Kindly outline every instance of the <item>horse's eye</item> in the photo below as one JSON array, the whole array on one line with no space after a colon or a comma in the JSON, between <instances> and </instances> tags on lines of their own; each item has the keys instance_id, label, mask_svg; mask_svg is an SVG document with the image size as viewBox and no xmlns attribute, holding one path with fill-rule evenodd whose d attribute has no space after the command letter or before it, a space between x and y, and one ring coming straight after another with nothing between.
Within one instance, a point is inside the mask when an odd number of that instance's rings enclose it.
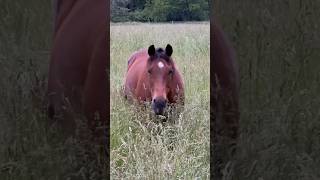
<instances>
[{"instance_id":1,"label":"horse's eye","mask_svg":"<svg viewBox=\"0 0 320 180\"><path fill-rule=\"evenodd\" d=\"M173 70L171 68L169 71L169 75L173 74Z\"/></svg>"},{"instance_id":2,"label":"horse's eye","mask_svg":"<svg viewBox=\"0 0 320 180\"><path fill-rule=\"evenodd\" d=\"M149 68L148 73L151 74L151 70Z\"/></svg>"}]
</instances>

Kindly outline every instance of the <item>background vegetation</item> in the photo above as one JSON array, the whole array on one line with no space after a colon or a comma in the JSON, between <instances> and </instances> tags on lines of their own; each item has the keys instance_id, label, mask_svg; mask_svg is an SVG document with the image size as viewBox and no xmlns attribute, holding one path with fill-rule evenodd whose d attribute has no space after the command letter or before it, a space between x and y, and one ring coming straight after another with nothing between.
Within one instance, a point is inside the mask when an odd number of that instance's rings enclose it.
<instances>
[{"instance_id":1,"label":"background vegetation","mask_svg":"<svg viewBox=\"0 0 320 180\"><path fill-rule=\"evenodd\" d=\"M149 22L154 22L177 21L198 21L209 20L209 0L111 0L111 20L114 22L132 21Z\"/></svg>"},{"instance_id":2,"label":"background vegetation","mask_svg":"<svg viewBox=\"0 0 320 180\"><path fill-rule=\"evenodd\" d=\"M235 46L240 67L241 81L240 103L241 107L241 133L236 165L236 179L303 179L307 180L320 179L319 169L320 165L320 101L319 95L320 89L320 30L319 11L320 5L319 1L305 0L286 0L280 1L270 0L248 1L225 0L215 2L214 12Z\"/></svg>"},{"instance_id":3,"label":"background vegetation","mask_svg":"<svg viewBox=\"0 0 320 180\"><path fill-rule=\"evenodd\" d=\"M190 179L198 178L203 179L209 179L209 139L210 135L209 122L209 80L210 76L209 45L209 22L204 23L180 24L153 24L139 23L111 24L111 45L110 55L111 59L110 76L111 87L110 91L111 103L111 174L112 179ZM121 93L127 68L127 61L132 53L142 48L148 48L152 43L157 47L165 47L169 42L173 48L173 57L183 75L185 86L186 104L180 117L176 120L176 124L158 125L150 120L148 111L141 111L135 106L130 104L126 101ZM170 144L173 140L174 147L171 151ZM154 133L160 131L163 133Z\"/></svg>"}]
</instances>

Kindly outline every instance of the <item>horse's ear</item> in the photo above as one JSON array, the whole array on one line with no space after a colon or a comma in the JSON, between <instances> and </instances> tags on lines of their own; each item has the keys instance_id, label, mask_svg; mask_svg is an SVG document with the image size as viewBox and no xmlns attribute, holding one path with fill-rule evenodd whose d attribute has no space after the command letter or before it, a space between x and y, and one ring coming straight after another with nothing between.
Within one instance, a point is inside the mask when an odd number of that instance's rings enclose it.
<instances>
[{"instance_id":1,"label":"horse's ear","mask_svg":"<svg viewBox=\"0 0 320 180\"><path fill-rule=\"evenodd\" d=\"M148 51L149 56L154 56L155 54L155 49L154 45L150 45L152 46L149 46Z\"/></svg>"},{"instance_id":2,"label":"horse's ear","mask_svg":"<svg viewBox=\"0 0 320 180\"><path fill-rule=\"evenodd\" d=\"M168 43L165 49L165 51L166 55L170 57L172 55L173 51L173 49L171 45L169 44Z\"/></svg>"}]
</instances>

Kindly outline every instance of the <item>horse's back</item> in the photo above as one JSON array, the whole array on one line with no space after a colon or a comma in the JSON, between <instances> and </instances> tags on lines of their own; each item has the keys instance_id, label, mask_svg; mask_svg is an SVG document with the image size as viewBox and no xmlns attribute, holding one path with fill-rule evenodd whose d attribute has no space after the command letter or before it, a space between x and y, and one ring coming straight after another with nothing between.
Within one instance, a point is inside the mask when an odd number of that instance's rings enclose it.
<instances>
[{"instance_id":1,"label":"horse's back","mask_svg":"<svg viewBox=\"0 0 320 180\"><path fill-rule=\"evenodd\" d=\"M100 41L102 40L106 41L106 19L105 4L104 0L98 0L93 3L87 0L80 0L71 4L65 1L61 1L59 5L60 13L64 13L57 15L59 19L56 26L57 31L54 38L54 42L52 50L50 68L49 89L53 86L58 86L57 83L66 86L70 85L81 86L85 83L86 78L91 59L93 59L94 55L101 44ZM58 79L64 82L55 82L52 78ZM106 50L99 53L104 53L106 58ZM68 10L71 12L64 12Z\"/></svg>"},{"instance_id":2,"label":"horse's back","mask_svg":"<svg viewBox=\"0 0 320 180\"><path fill-rule=\"evenodd\" d=\"M239 72L238 65L236 61L235 51L231 45L231 43L216 22L213 25L213 31L214 35L213 42L213 69L214 73L212 93L214 98L213 105L214 103L214 117L211 127L213 127L213 137L215 142L214 146L213 161L215 167L213 177L219 179L221 179L223 175L222 171L227 165L227 163L232 162L236 147L239 134Z\"/></svg>"},{"instance_id":3,"label":"horse's back","mask_svg":"<svg viewBox=\"0 0 320 180\"><path fill-rule=\"evenodd\" d=\"M239 76L238 67L235 56L235 52L230 43L227 39L226 36L220 27L216 24L213 25L214 37L213 45L214 51L213 55L214 63L214 71L217 75L222 86L223 86L237 93L238 93L239 85Z\"/></svg>"},{"instance_id":4,"label":"horse's back","mask_svg":"<svg viewBox=\"0 0 320 180\"><path fill-rule=\"evenodd\" d=\"M132 54L128 60L128 65L127 72L133 64L137 62L135 61L141 61L139 62L140 64L142 59L142 61L146 61L148 57L147 50L145 49L141 49L137 51Z\"/></svg>"},{"instance_id":5,"label":"horse's back","mask_svg":"<svg viewBox=\"0 0 320 180\"><path fill-rule=\"evenodd\" d=\"M104 117L107 114L99 109L107 109L103 101L107 101L105 93L107 89L107 75L105 71L107 63L107 17L106 5L104 0L97 0L93 2L89 0L66 1L60 0L56 0L55 13L55 30L49 70L48 88L49 104L56 109L60 109L66 96L75 110L79 112L84 110L87 111L94 111L98 110ZM94 98L99 95L104 98ZM100 92L102 90L105 92Z\"/></svg>"}]
</instances>

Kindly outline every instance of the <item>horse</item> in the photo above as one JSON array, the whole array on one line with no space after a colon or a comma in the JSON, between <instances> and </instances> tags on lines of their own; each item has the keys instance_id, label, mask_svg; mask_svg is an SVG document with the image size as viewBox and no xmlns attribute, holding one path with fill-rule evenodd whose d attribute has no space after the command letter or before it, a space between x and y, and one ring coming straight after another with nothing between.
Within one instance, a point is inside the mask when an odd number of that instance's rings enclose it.
<instances>
[{"instance_id":1,"label":"horse","mask_svg":"<svg viewBox=\"0 0 320 180\"><path fill-rule=\"evenodd\" d=\"M108 113L107 103L108 101L108 79L107 72L108 60L107 51L108 47L107 38L109 33L107 8L106 1L102 0L96 0L93 2L89 0L70 0L66 1L60 0L54 0L54 19L53 42L51 53L49 68L48 87L47 86L48 106L47 110L49 118L58 120L61 119L60 123L64 129L73 135L76 125L71 110L71 108L74 114L82 113L88 120L88 127L93 130L97 128L98 124L105 127Z\"/></svg>"},{"instance_id":2,"label":"horse","mask_svg":"<svg viewBox=\"0 0 320 180\"><path fill-rule=\"evenodd\" d=\"M229 40L218 23L215 20L212 25L211 37L213 37L212 42L213 46L211 48L213 72L211 79L211 90L213 117L211 125L211 139L213 139L213 145L211 148L213 160L211 167L214 167L213 179L221 179L223 176L222 170L227 169L232 169L232 167L225 167L233 160L236 150L239 133L239 68L236 59L236 53Z\"/></svg>"},{"instance_id":3,"label":"horse","mask_svg":"<svg viewBox=\"0 0 320 180\"><path fill-rule=\"evenodd\" d=\"M174 107L176 104L184 105L184 84L182 76L175 63L172 57L173 49L171 45L167 44L166 49L160 48L155 49L155 45L150 45L148 49L142 49L133 53L130 57L128 61L128 66L125 78L124 90L125 98L133 100L136 100L140 103L147 102L151 102L151 107L155 115L165 115L165 112L168 106L169 105Z\"/></svg>"}]
</instances>

